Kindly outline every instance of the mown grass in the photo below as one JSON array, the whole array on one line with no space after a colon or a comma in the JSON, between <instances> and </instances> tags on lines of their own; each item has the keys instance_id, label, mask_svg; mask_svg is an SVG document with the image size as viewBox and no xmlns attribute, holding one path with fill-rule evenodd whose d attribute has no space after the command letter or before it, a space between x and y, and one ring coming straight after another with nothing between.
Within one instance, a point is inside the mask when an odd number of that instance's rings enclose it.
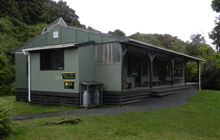
<instances>
[{"instance_id":1,"label":"mown grass","mask_svg":"<svg viewBox=\"0 0 220 140\"><path fill-rule=\"evenodd\" d=\"M39 114L53 112L57 112L67 110L71 110L76 109L75 107L71 107L55 106L45 106L33 104L30 104L26 102L19 102L15 100L15 96L3 96L5 97L0 97L0 101L5 101L4 103L8 104L10 108L10 110L9 114L12 116L22 115L31 114Z\"/></svg>"},{"instance_id":2,"label":"mown grass","mask_svg":"<svg viewBox=\"0 0 220 140\"><path fill-rule=\"evenodd\" d=\"M198 139L205 140L216 140L220 138L220 91L201 91L195 96L192 99L188 104L183 106L171 109L166 109L147 112L137 113L130 113L118 115L110 116L81 117L82 122L78 124L74 125L63 125L47 126L43 125L47 122L61 120L61 118L53 118L33 120L21 122L14 122L15 130L13 134L6 139L9 140L75 140L82 139L97 140L122 139L127 140L139 139L137 140L150 139L155 139L170 140L174 139L179 140L194 140Z\"/></svg>"}]
</instances>

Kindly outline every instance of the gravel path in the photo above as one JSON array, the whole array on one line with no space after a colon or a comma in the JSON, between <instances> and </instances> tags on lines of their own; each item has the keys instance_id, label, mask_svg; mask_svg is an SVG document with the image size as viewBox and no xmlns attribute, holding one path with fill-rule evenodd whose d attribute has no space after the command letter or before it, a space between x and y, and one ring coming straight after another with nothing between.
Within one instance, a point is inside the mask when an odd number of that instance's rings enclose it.
<instances>
[{"instance_id":1,"label":"gravel path","mask_svg":"<svg viewBox=\"0 0 220 140\"><path fill-rule=\"evenodd\" d=\"M177 94L171 95L159 98L157 98L149 97L144 100L141 102L127 105L121 106L112 107L104 108L83 109L80 109L53 113L38 114L34 115L30 115L16 116L12 117L13 120L18 121L28 120L42 118L57 117L73 115L74 116L89 116L108 115L112 115L124 113L133 112L143 112L153 110L163 109L166 108L170 108L178 106L185 104L190 100L192 96L196 94L196 91L192 91L194 90L188 92L184 92Z\"/></svg>"}]
</instances>

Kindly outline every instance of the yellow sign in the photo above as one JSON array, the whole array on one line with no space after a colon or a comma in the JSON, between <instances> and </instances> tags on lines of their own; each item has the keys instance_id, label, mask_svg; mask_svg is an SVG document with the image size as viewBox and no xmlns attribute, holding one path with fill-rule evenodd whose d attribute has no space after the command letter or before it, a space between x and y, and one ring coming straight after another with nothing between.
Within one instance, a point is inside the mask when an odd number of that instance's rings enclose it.
<instances>
[{"instance_id":1,"label":"yellow sign","mask_svg":"<svg viewBox=\"0 0 220 140\"><path fill-rule=\"evenodd\" d=\"M74 81L72 80L64 80L64 88L67 89L74 89Z\"/></svg>"}]
</instances>

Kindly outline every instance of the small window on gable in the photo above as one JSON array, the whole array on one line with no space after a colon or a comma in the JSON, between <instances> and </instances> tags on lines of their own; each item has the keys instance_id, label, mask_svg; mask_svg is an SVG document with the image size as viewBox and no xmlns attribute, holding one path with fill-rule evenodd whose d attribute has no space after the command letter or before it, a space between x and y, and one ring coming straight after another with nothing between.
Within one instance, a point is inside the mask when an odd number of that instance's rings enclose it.
<instances>
[{"instance_id":1,"label":"small window on gable","mask_svg":"<svg viewBox=\"0 0 220 140\"><path fill-rule=\"evenodd\" d=\"M115 43L110 43L108 44L104 44L96 46L96 61L97 63L108 64L116 63L120 62L121 58L121 49L120 45L119 45Z\"/></svg>"},{"instance_id":2,"label":"small window on gable","mask_svg":"<svg viewBox=\"0 0 220 140\"><path fill-rule=\"evenodd\" d=\"M63 70L64 68L64 50L62 49L55 49L51 50L45 50L40 52L40 70Z\"/></svg>"},{"instance_id":3,"label":"small window on gable","mask_svg":"<svg viewBox=\"0 0 220 140\"><path fill-rule=\"evenodd\" d=\"M58 31L53 31L53 38L58 38L59 36L59 35Z\"/></svg>"}]
</instances>

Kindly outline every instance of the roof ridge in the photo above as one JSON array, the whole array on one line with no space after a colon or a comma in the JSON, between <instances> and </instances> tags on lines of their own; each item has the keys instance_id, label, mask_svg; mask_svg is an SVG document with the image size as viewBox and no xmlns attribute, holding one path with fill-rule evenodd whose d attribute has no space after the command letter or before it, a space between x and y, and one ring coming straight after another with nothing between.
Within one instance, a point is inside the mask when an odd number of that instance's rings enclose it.
<instances>
[{"instance_id":1,"label":"roof ridge","mask_svg":"<svg viewBox=\"0 0 220 140\"><path fill-rule=\"evenodd\" d=\"M45 27L44 28L41 34L43 34L52 28L58 25L60 26L67 27L68 26L65 21L64 21L62 17L58 18L60 19L57 19L49 24Z\"/></svg>"}]
</instances>

